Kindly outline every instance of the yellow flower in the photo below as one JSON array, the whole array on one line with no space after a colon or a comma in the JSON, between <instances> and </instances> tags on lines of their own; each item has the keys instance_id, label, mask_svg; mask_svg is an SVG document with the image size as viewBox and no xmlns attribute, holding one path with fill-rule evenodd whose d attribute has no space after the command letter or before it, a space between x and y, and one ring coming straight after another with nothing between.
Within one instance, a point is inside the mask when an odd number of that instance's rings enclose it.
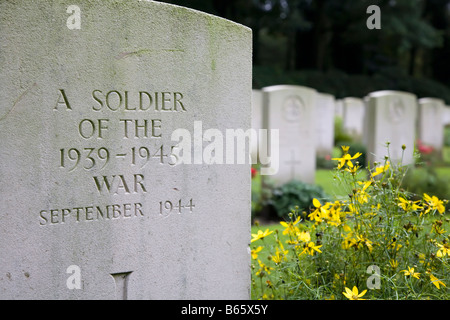
<instances>
[{"instance_id":1,"label":"yellow flower","mask_svg":"<svg viewBox=\"0 0 450 320\"><path fill-rule=\"evenodd\" d=\"M359 168L362 168L359 166L354 166L351 168L345 168L344 170L352 174L352 175L356 175L357 172Z\"/></svg>"},{"instance_id":2,"label":"yellow flower","mask_svg":"<svg viewBox=\"0 0 450 320\"><path fill-rule=\"evenodd\" d=\"M305 242L309 242L311 238L310 233L305 231L301 232L297 234L297 239L300 241Z\"/></svg>"},{"instance_id":3,"label":"yellow flower","mask_svg":"<svg viewBox=\"0 0 450 320\"><path fill-rule=\"evenodd\" d=\"M335 202L330 209L329 212L327 219L327 223L333 226L338 226L342 223L341 218L342 211L341 208L339 201L335 201Z\"/></svg>"},{"instance_id":4,"label":"yellow flower","mask_svg":"<svg viewBox=\"0 0 450 320\"><path fill-rule=\"evenodd\" d=\"M371 185L372 181L363 182L359 182L358 180L358 184L363 185L363 188L359 190L357 190L355 197L358 202L362 204L368 202L369 195L367 194L366 189Z\"/></svg>"},{"instance_id":5,"label":"yellow flower","mask_svg":"<svg viewBox=\"0 0 450 320\"><path fill-rule=\"evenodd\" d=\"M401 197L399 197L398 200L400 201L398 204L403 210L407 212L411 211L415 211L419 209L422 209L422 207L418 206L417 203L421 201L420 200L416 201L407 200Z\"/></svg>"},{"instance_id":6,"label":"yellow flower","mask_svg":"<svg viewBox=\"0 0 450 320\"><path fill-rule=\"evenodd\" d=\"M384 166L380 166L375 168L375 172L373 174L372 172L372 177L374 177L388 170L390 166L390 164L388 160Z\"/></svg>"},{"instance_id":7,"label":"yellow flower","mask_svg":"<svg viewBox=\"0 0 450 320\"><path fill-rule=\"evenodd\" d=\"M252 259L257 259L258 255L258 251L259 252L264 248L260 246L258 248L254 249L251 250L251 253Z\"/></svg>"},{"instance_id":8,"label":"yellow flower","mask_svg":"<svg viewBox=\"0 0 450 320\"><path fill-rule=\"evenodd\" d=\"M321 222L322 220L322 218L327 217L329 213L329 208L332 204L331 203L327 203L324 205L322 205L318 199L314 198L313 200L313 204L316 209L311 213L307 216L312 220L316 220L314 221Z\"/></svg>"},{"instance_id":9,"label":"yellow flower","mask_svg":"<svg viewBox=\"0 0 450 320\"><path fill-rule=\"evenodd\" d=\"M392 241L387 247L388 249L392 249L398 251L403 247L396 239L395 236Z\"/></svg>"},{"instance_id":10,"label":"yellow flower","mask_svg":"<svg viewBox=\"0 0 450 320\"><path fill-rule=\"evenodd\" d=\"M277 264L281 263L282 259L287 260L286 257L288 250L284 250L284 248L280 242L280 248L278 247L277 246L275 256L272 256L272 261ZM281 248L281 252L280 250Z\"/></svg>"},{"instance_id":11,"label":"yellow flower","mask_svg":"<svg viewBox=\"0 0 450 320\"><path fill-rule=\"evenodd\" d=\"M429 276L430 274L430 279L433 285L434 285L438 288L436 289L440 289L440 285L443 285L441 286L446 287L446 285L432 274L430 272Z\"/></svg>"},{"instance_id":12,"label":"yellow flower","mask_svg":"<svg viewBox=\"0 0 450 320\"><path fill-rule=\"evenodd\" d=\"M350 147L348 146L341 146L342 150L343 150L344 154L347 154Z\"/></svg>"},{"instance_id":13,"label":"yellow flower","mask_svg":"<svg viewBox=\"0 0 450 320\"><path fill-rule=\"evenodd\" d=\"M436 220L432 225L432 231L439 235L444 234L446 232L445 229L441 228L442 224L442 221L438 220Z\"/></svg>"},{"instance_id":14,"label":"yellow flower","mask_svg":"<svg viewBox=\"0 0 450 320\"><path fill-rule=\"evenodd\" d=\"M442 244L436 243L439 247L439 248L436 254L438 258L439 257L443 257L447 255L450 255L450 245L447 243Z\"/></svg>"},{"instance_id":15,"label":"yellow flower","mask_svg":"<svg viewBox=\"0 0 450 320\"><path fill-rule=\"evenodd\" d=\"M445 212L444 200L440 200L435 196L430 197L428 194L424 193L423 198L425 203L428 207L424 212L425 214L432 210L438 210L439 213L442 214Z\"/></svg>"},{"instance_id":16,"label":"yellow flower","mask_svg":"<svg viewBox=\"0 0 450 320\"><path fill-rule=\"evenodd\" d=\"M322 245L318 246L313 242L309 242L304 248L304 250L300 253L302 254L306 252L310 255L313 256L315 251L320 253L323 252L318 249L321 247L322 247Z\"/></svg>"},{"instance_id":17,"label":"yellow flower","mask_svg":"<svg viewBox=\"0 0 450 320\"><path fill-rule=\"evenodd\" d=\"M415 272L413 268L408 267L408 270L401 270L402 273L403 271L405 276L410 276L414 277L418 279L420 279L420 273Z\"/></svg>"},{"instance_id":18,"label":"yellow flower","mask_svg":"<svg viewBox=\"0 0 450 320\"><path fill-rule=\"evenodd\" d=\"M392 258L389 262L391 267L394 269L395 269L397 268L399 264L397 260L394 260Z\"/></svg>"},{"instance_id":19,"label":"yellow flower","mask_svg":"<svg viewBox=\"0 0 450 320\"><path fill-rule=\"evenodd\" d=\"M269 229L267 229L263 232L260 230L258 230L257 234L251 234L252 236L251 243L253 243L253 242L263 238L274 232L272 231L269 232Z\"/></svg>"},{"instance_id":20,"label":"yellow flower","mask_svg":"<svg viewBox=\"0 0 450 320\"><path fill-rule=\"evenodd\" d=\"M346 163L348 167L353 168L354 166L351 160L355 159L362 155L363 154L359 152L352 156L346 152L343 156L344 157L338 158L332 158L332 160L335 160L339 161L338 168L339 169L341 169ZM348 151L348 146L346 150L342 147L344 151L344 152Z\"/></svg>"},{"instance_id":21,"label":"yellow flower","mask_svg":"<svg viewBox=\"0 0 450 320\"><path fill-rule=\"evenodd\" d=\"M368 290L365 290L360 293L359 292L357 287L355 285L351 291L349 288L345 287L345 292L342 292L344 296L348 298L350 300L367 300L365 299L361 299L362 295L363 297L367 291Z\"/></svg>"},{"instance_id":22,"label":"yellow flower","mask_svg":"<svg viewBox=\"0 0 450 320\"><path fill-rule=\"evenodd\" d=\"M352 231L347 236L342 243L342 248L344 249L348 249L354 247L357 249L361 249L364 248L364 244L368 248L370 252L372 252L373 246L372 247L373 242L371 241L363 235L358 235L357 233L355 237Z\"/></svg>"},{"instance_id":23,"label":"yellow flower","mask_svg":"<svg viewBox=\"0 0 450 320\"><path fill-rule=\"evenodd\" d=\"M424 253L419 253L418 256L419 262L422 264L424 264L426 259L426 257Z\"/></svg>"},{"instance_id":24,"label":"yellow flower","mask_svg":"<svg viewBox=\"0 0 450 320\"><path fill-rule=\"evenodd\" d=\"M262 295L262 300L270 300L274 299L274 295L272 293L269 297L265 292L263 296Z\"/></svg>"},{"instance_id":25,"label":"yellow flower","mask_svg":"<svg viewBox=\"0 0 450 320\"><path fill-rule=\"evenodd\" d=\"M257 276L263 277L265 274L266 271L268 275L269 273L270 275L270 271L274 269L273 268L268 266L261 262L262 261L258 259L258 262L260 266L260 269L254 274Z\"/></svg>"},{"instance_id":26,"label":"yellow flower","mask_svg":"<svg viewBox=\"0 0 450 320\"><path fill-rule=\"evenodd\" d=\"M285 230L283 230L283 235L288 234L289 234L293 233L297 231L297 229L295 226L299 223L300 219L300 215L294 222L290 221L289 223L282 221L280 223L284 228L285 226Z\"/></svg>"}]
</instances>

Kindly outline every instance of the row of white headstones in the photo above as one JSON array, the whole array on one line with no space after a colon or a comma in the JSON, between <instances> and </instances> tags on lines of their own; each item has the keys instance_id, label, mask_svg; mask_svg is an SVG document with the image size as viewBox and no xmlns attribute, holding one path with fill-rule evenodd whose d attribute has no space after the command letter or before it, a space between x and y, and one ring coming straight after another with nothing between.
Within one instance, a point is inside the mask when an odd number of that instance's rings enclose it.
<instances>
[{"instance_id":1,"label":"row of white headstones","mask_svg":"<svg viewBox=\"0 0 450 320\"><path fill-rule=\"evenodd\" d=\"M276 85L253 91L252 110L252 129L279 129L277 142L269 137L268 147L278 149L279 160L271 178L278 184L284 183L294 179L310 183L315 183L316 157L330 157L334 146L335 117L341 117L344 131L351 136L353 140L364 144L367 150L366 164L383 163L388 155L392 162L408 165L414 162L414 144L418 141L431 147L438 152L442 150L444 139L444 127L450 123L450 109L441 98L418 98L412 93L388 90L373 92L363 98L351 97L337 99L332 95L318 92L314 89L302 86L288 85ZM252 158L254 164L260 151L255 143L252 147ZM270 163L261 164L271 167Z\"/></svg>"}]
</instances>

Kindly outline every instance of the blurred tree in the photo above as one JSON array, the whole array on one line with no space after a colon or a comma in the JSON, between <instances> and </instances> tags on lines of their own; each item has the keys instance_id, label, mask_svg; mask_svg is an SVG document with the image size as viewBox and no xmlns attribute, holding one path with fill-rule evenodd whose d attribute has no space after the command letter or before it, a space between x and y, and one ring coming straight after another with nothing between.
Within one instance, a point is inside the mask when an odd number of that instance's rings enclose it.
<instances>
[{"instance_id":1,"label":"blurred tree","mask_svg":"<svg viewBox=\"0 0 450 320\"><path fill-rule=\"evenodd\" d=\"M299 81L297 71L310 72L309 78L302 78L306 83L321 84L321 75L332 73L340 79L346 75L359 76L363 86L368 90L374 90L378 85L406 90L421 86L414 80L423 78L428 89L423 92L442 92L447 90L427 79L436 79L448 86L450 82L450 17L450 0L261 0L167 0L167 2L192 8L220 16L248 26L253 29L253 55L255 67L273 68L280 71L269 73L274 81L290 82L290 76L296 77L295 83ZM366 22L370 15L366 12L369 5L378 5L381 10L381 29L368 30ZM345 94L346 90L339 81L322 85Z\"/></svg>"}]
</instances>

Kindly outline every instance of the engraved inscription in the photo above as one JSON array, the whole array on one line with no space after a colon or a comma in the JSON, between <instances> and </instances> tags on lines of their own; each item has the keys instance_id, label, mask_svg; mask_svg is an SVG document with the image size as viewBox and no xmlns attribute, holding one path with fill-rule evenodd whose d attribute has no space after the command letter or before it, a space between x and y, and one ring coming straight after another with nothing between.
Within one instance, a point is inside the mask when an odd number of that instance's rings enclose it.
<instances>
[{"instance_id":1,"label":"engraved inscription","mask_svg":"<svg viewBox=\"0 0 450 320\"><path fill-rule=\"evenodd\" d=\"M54 225L72 223L76 223L94 221L106 221L131 218L144 216L143 206L142 203L136 202L137 203L110 204L102 206L100 205L93 205L81 207L69 208L64 208L60 209L56 208L51 209L41 210L39 214L39 224L42 226Z\"/></svg>"},{"instance_id":2,"label":"engraved inscription","mask_svg":"<svg viewBox=\"0 0 450 320\"><path fill-rule=\"evenodd\" d=\"M113 90L105 92L101 90L94 90L92 93L92 97L95 102L92 108L95 111L107 110L115 112L120 110L129 111L158 111L163 112L167 111L174 112L185 112L186 110L185 106L182 100L183 98L183 94L179 92L152 92L140 91L134 94L128 91L123 91Z\"/></svg>"},{"instance_id":3,"label":"engraved inscription","mask_svg":"<svg viewBox=\"0 0 450 320\"><path fill-rule=\"evenodd\" d=\"M134 174L132 178L130 176L127 180L124 175L120 175L104 176L100 177L96 176L93 177L95 184L99 193L104 193L117 194L121 193L123 194L138 193L140 192L145 193L147 192L146 188L144 184L144 176L141 174Z\"/></svg>"},{"instance_id":4,"label":"engraved inscription","mask_svg":"<svg viewBox=\"0 0 450 320\"><path fill-rule=\"evenodd\" d=\"M289 160L284 163L288 165L289 165L291 170L290 171L290 177L291 179L295 179L295 172L296 166L301 164L301 161L296 159L295 155L296 153L294 149L291 150L291 156Z\"/></svg>"},{"instance_id":5,"label":"engraved inscription","mask_svg":"<svg viewBox=\"0 0 450 320\"><path fill-rule=\"evenodd\" d=\"M390 102L389 107L388 117L391 122L395 124L401 122L405 114L405 107L401 99L397 97L396 97Z\"/></svg>"},{"instance_id":6,"label":"engraved inscription","mask_svg":"<svg viewBox=\"0 0 450 320\"><path fill-rule=\"evenodd\" d=\"M289 122L294 122L299 120L301 116L304 112L305 107L303 101L300 97L296 96L289 96L285 101L283 105L282 112L284 119Z\"/></svg>"},{"instance_id":7,"label":"engraved inscription","mask_svg":"<svg viewBox=\"0 0 450 320\"><path fill-rule=\"evenodd\" d=\"M186 112L186 105L183 99L184 95L180 92L174 91L156 91L100 90L96 89L88 93L88 97L92 98L93 104L84 106L96 114L102 113L102 118L88 117L82 118L73 124L79 136L79 145L60 146L55 150L54 155L57 159L59 170L65 170L67 174L75 174L80 170L87 172L92 172L91 186L95 189L99 196L105 196L109 199L113 196L125 196L139 194L146 194L151 190L147 187L152 184L146 180L143 173L124 174L118 173L105 173L106 169L123 167L126 173L128 167L140 170L150 163L174 166L178 163L178 157L174 152L175 146L170 146L160 143L163 136L163 123L160 118L124 117L111 119L107 116L108 112L167 112ZM86 205L48 208L38 211L39 225L44 226L96 221L105 221L145 216L142 202L122 200L124 202L98 205ZM171 200L156 202L153 208L147 208L145 215L153 213L160 216L167 216L173 213L192 213L195 206L192 199L186 201L180 199L175 201ZM61 87L55 94L55 103L52 107L53 111L59 112L79 110L80 106L74 101L70 101L71 93ZM144 141L139 145L120 144L130 139ZM88 141L92 142L99 141L105 141L104 146L82 145ZM105 142L112 137L121 141Z\"/></svg>"},{"instance_id":8,"label":"engraved inscription","mask_svg":"<svg viewBox=\"0 0 450 320\"><path fill-rule=\"evenodd\" d=\"M129 275L133 272L131 271L127 272L117 273L110 274L114 279L116 287L116 298L119 300L127 300L128 296L128 281Z\"/></svg>"},{"instance_id":9,"label":"engraved inscription","mask_svg":"<svg viewBox=\"0 0 450 320\"><path fill-rule=\"evenodd\" d=\"M168 201L170 200L164 201L160 201L160 215L164 216L168 216L172 213L183 214L181 213L187 212L192 213L194 208L195 208L195 204L193 203L193 199L190 199L189 202L183 205L183 203L181 199L176 202Z\"/></svg>"}]
</instances>

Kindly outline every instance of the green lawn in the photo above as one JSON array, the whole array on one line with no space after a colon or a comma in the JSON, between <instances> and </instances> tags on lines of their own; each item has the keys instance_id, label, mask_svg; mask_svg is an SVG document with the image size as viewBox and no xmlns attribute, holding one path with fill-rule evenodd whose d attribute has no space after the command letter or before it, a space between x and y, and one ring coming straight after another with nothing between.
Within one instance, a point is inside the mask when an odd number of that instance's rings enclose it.
<instances>
[{"instance_id":1,"label":"green lawn","mask_svg":"<svg viewBox=\"0 0 450 320\"><path fill-rule=\"evenodd\" d=\"M316 171L316 184L322 187L327 194L337 199L341 199L346 198L351 191L349 188L343 188L339 180L335 179L335 173L333 170L325 169L320 169ZM361 171L357 177L359 181L366 180L366 171Z\"/></svg>"}]
</instances>

